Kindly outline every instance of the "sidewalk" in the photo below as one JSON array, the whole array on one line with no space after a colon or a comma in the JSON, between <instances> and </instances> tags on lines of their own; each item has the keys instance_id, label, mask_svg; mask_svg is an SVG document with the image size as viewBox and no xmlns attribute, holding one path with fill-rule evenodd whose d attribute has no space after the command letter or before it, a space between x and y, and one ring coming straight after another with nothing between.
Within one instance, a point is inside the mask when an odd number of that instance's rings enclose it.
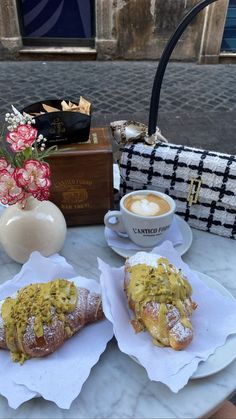
<instances>
[{"instance_id":1,"label":"sidewalk","mask_svg":"<svg viewBox=\"0 0 236 419\"><path fill-rule=\"evenodd\" d=\"M1 121L3 115L10 110L10 105L13 104L19 109L33 102L47 98L63 98L78 99L80 93L93 102L93 125L109 124L112 120L123 119L133 119L143 122L148 122L149 105L154 77L157 66L156 62L98 61L74 62L0 62L0 109ZM163 84L161 97L158 123L163 133L171 142L206 148L236 155L236 69L234 65L201 66L196 64L182 63L170 63L167 68Z\"/></svg>"}]
</instances>

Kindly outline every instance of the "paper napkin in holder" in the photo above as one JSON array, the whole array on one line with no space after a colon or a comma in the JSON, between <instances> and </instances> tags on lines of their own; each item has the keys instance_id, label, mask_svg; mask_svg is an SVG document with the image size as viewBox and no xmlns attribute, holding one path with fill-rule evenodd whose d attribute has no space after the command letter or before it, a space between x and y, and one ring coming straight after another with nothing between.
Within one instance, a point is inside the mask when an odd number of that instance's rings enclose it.
<instances>
[{"instance_id":1,"label":"paper napkin in holder","mask_svg":"<svg viewBox=\"0 0 236 419\"><path fill-rule=\"evenodd\" d=\"M35 126L40 134L47 138L46 146L70 144L71 143L85 142L89 140L90 127L91 123L91 103L81 96L79 102L60 100L46 100L34 103L27 106L21 111L31 115L34 116L35 122Z\"/></svg>"}]
</instances>

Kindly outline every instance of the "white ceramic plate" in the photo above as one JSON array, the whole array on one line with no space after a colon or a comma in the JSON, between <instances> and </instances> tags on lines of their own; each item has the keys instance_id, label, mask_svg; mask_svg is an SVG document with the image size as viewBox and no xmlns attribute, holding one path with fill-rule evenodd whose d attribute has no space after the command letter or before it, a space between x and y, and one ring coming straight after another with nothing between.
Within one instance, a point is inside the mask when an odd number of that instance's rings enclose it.
<instances>
[{"instance_id":1,"label":"white ceramic plate","mask_svg":"<svg viewBox=\"0 0 236 419\"><path fill-rule=\"evenodd\" d=\"M188 224L180 217L176 215L176 220L179 228L183 237L183 243L179 245L174 246L176 251L181 255L182 255L187 252L187 251L190 247L192 243L192 231ZM116 247L111 247L114 252L121 256L125 258L133 256L139 250L124 249ZM139 249L142 250L147 251L147 252L152 250L152 248L142 248L144 249Z\"/></svg>"},{"instance_id":2,"label":"white ceramic plate","mask_svg":"<svg viewBox=\"0 0 236 419\"><path fill-rule=\"evenodd\" d=\"M228 337L224 345L216 349L216 351L205 361L200 362L197 369L190 379L197 379L206 377L214 374L222 370L226 367L232 362L236 359L236 336L235 334ZM207 285L211 288L218 290L221 294L229 297L232 299L234 299L233 295L229 291L216 281L212 278L200 272L196 272L200 279ZM140 365L139 361L135 357L131 356L130 357Z\"/></svg>"},{"instance_id":3,"label":"white ceramic plate","mask_svg":"<svg viewBox=\"0 0 236 419\"><path fill-rule=\"evenodd\" d=\"M235 334L228 337L224 345L216 349L216 350L207 360L200 363L196 371L191 378L192 379L202 378L216 373L220 371L226 367L232 362L236 359L236 336ZM234 299L233 295L225 288L219 283L209 276L199 272L197 272L200 279L211 288L218 290L221 294L229 297Z\"/></svg>"}]
</instances>

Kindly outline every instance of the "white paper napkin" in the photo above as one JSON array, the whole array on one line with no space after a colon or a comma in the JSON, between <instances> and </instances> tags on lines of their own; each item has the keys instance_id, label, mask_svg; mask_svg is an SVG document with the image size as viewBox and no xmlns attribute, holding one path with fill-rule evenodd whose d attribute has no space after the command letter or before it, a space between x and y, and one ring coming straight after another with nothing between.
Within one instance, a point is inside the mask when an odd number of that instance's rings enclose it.
<instances>
[{"instance_id":1,"label":"white paper napkin","mask_svg":"<svg viewBox=\"0 0 236 419\"><path fill-rule=\"evenodd\" d=\"M113 336L112 324L106 319L88 325L64 343L62 347L54 353L46 357L38 359L31 359L27 361L22 365L12 362L8 351L0 350L0 393L7 398L10 407L16 408L24 402L37 396L41 396L45 399L55 402L60 408L68 409L73 401L79 394L83 384L89 376L91 368L96 364L100 356L104 351L108 342ZM74 277L75 273L72 267L66 262L64 258L58 255L54 255L48 258L43 257L37 252L33 252L28 262L24 264L19 274L9 281L0 286L0 300L11 295L21 287L30 283L39 282L47 282L56 278L61 277L73 280L77 286L85 287L93 292L101 292L100 285L94 280L81 277Z\"/></svg>"},{"instance_id":2,"label":"white paper napkin","mask_svg":"<svg viewBox=\"0 0 236 419\"><path fill-rule=\"evenodd\" d=\"M111 229L107 227L105 227L105 233L104 231L106 241L110 247L113 247L130 250L141 250L142 248L141 246L137 245L130 240L128 236L121 236ZM172 223L163 240L164 241L168 240L172 242L173 246L181 245L183 242L183 237L175 217L174 217Z\"/></svg>"},{"instance_id":3,"label":"white paper napkin","mask_svg":"<svg viewBox=\"0 0 236 419\"><path fill-rule=\"evenodd\" d=\"M160 348L153 345L150 335L146 332L135 334L130 322L133 315L128 308L127 301L123 288L124 276L124 267L118 268L112 268L99 259L99 267L101 271L100 281L102 288L103 307L106 316L113 324L114 331L120 350L125 353L136 358L141 365L145 368L150 379L155 381L159 381L167 385L172 391L176 393L187 384L188 380L196 370L200 361L205 360L215 351L217 347L222 346L225 342L228 335L236 333L236 301L222 295L217 291L206 286L190 268L183 261L170 242L165 242L160 246L155 248L153 252L168 258L175 265L182 270L189 280L193 289L193 300L199 305L192 317L192 322L194 329L194 338L190 345L184 350L180 351L175 351L170 348Z\"/></svg>"}]
</instances>

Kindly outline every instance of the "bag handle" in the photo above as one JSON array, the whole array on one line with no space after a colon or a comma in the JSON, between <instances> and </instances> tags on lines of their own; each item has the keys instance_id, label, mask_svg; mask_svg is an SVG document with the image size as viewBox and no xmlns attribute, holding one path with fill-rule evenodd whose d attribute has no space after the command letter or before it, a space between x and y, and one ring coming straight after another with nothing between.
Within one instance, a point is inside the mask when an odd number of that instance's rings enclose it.
<instances>
[{"instance_id":1,"label":"bag handle","mask_svg":"<svg viewBox=\"0 0 236 419\"><path fill-rule=\"evenodd\" d=\"M149 115L148 136L152 136L156 132L159 106L160 98L160 93L163 79L166 68L171 55L179 39L183 33L186 28L196 15L203 9L210 4L219 0L202 0L202 1L190 9L190 10L182 20L169 40L163 52L159 62L155 76L153 85L151 98Z\"/></svg>"}]
</instances>

